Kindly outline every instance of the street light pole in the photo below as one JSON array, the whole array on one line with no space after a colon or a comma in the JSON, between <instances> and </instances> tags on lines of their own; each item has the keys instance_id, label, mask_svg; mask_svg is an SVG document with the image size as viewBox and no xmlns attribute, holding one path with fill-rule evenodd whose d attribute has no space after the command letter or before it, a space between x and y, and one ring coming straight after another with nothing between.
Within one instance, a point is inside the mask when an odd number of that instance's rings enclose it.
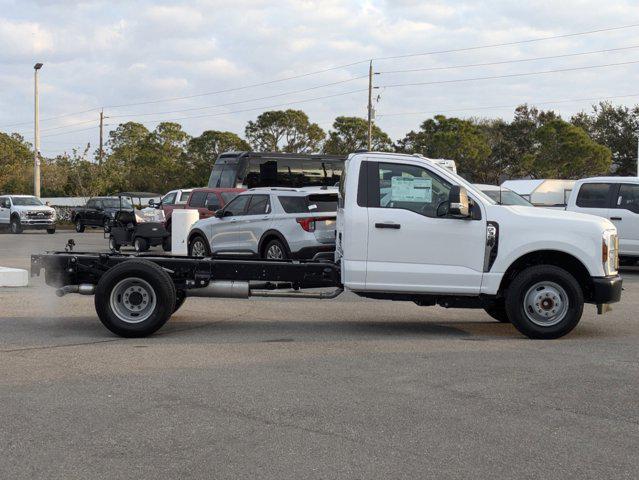
<instances>
[{"instance_id":1,"label":"street light pole","mask_svg":"<svg viewBox=\"0 0 639 480\"><path fill-rule=\"evenodd\" d=\"M40 197L40 143L39 120L39 104L38 81L38 74L43 65L42 63L36 63L34 66L34 194L36 197Z\"/></svg>"}]
</instances>

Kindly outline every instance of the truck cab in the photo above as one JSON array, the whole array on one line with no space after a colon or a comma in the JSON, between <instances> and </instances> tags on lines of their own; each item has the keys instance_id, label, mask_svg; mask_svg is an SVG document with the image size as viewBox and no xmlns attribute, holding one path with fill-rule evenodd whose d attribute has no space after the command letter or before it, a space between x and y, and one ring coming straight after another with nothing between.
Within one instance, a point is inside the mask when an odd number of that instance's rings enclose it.
<instances>
[{"instance_id":1,"label":"truck cab","mask_svg":"<svg viewBox=\"0 0 639 480\"><path fill-rule=\"evenodd\" d=\"M336 257L341 263L342 281L345 287L365 297L410 300L426 305L482 307L497 319L512 321L525 329L557 333L569 324L565 319L582 315L573 308L586 302L602 305L619 298L621 281L617 273L617 230L610 220L571 212L499 205L461 177L423 157L397 154L363 153L349 156L340 187L340 204L338 209Z\"/></svg>"}]
</instances>

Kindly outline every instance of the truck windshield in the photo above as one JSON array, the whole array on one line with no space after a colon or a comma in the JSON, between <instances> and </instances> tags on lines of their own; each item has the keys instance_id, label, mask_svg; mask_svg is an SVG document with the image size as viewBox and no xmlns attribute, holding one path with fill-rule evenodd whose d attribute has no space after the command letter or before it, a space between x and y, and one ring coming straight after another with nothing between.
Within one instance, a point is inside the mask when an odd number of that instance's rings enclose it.
<instances>
[{"instance_id":1,"label":"truck windshield","mask_svg":"<svg viewBox=\"0 0 639 480\"><path fill-rule=\"evenodd\" d=\"M38 198L34 196L29 196L27 197L12 197L13 205L18 206L39 206L43 205L42 201Z\"/></svg>"},{"instance_id":2,"label":"truck windshield","mask_svg":"<svg viewBox=\"0 0 639 480\"><path fill-rule=\"evenodd\" d=\"M120 200L118 199L103 199L102 201L104 208L120 208ZM122 202L121 204L122 208L127 208L129 209L134 208L133 207L129 199L125 198L122 198Z\"/></svg>"},{"instance_id":3,"label":"truck windshield","mask_svg":"<svg viewBox=\"0 0 639 480\"><path fill-rule=\"evenodd\" d=\"M212 169L208 184L208 188L235 188L237 183L238 164L215 164Z\"/></svg>"},{"instance_id":4,"label":"truck windshield","mask_svg":"<svg viewBox=\"0 0 639 480\"><path fill-rule=\"evenodd\" d=\"M529 206L533 206L531 203L514 192L510 190L506 189L502 189L501 192L498 190L483 190L483 194L484 193L491 198L497 203L503 205L509 206L510 205Z\"/></svg>"}]
</instances>

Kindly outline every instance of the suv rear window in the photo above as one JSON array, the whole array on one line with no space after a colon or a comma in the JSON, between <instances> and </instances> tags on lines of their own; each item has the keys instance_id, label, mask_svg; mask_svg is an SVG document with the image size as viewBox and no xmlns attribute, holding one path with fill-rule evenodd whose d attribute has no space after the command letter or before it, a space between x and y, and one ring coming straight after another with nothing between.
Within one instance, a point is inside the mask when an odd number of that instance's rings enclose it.
<instances>
[{"instance_id":1,"label":"suv rear window","mask_svg":"<svg viewBox=\"0 0 639 480\"><path fill-rule=\"evenodd\" d=\"M278 198L283 208L286 213L301 213L324 212L336 212L338 199L336 194L313 194L306 196L279 196Z\"/></svg>"},{"instance_id":2,"label":"suv rear window","mask_svg":"<svg viewBox=\"0 0 639 480\"><path fill-rule=\"evenodd\" d=\"M610 184L604 183L586 183L581 186L577 197L576 204L578 207L589 208L609 208L609 196Z\"/></svg>"}]
</instances>

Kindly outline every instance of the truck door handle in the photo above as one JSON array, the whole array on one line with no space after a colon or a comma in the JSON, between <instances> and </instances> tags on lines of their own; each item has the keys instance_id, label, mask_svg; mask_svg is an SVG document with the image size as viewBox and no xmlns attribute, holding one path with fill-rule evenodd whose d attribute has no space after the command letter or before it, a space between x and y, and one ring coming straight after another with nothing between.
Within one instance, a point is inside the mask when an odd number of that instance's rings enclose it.
<instances>
[{"instance_id":1,"label":"truck door handle","mask_svg":"<svg viewBox=\"0 0 639 480\"><path fill-rule=\"evenodd\" d=\"M616 221L620 221L623 219L620 217L610 217L610 220Z\"/></svg>"},{"instance_id":2,"label":"truck door handle","mask_svg":"<svg viewBox=\"0 0 639 480\"><path fill-rule=\"evenodd\" d=\"M386 229L400 229L401 227L401 225L400 224L392 223L375 223L375 228Z\"/></svg>"}]
</instances>

